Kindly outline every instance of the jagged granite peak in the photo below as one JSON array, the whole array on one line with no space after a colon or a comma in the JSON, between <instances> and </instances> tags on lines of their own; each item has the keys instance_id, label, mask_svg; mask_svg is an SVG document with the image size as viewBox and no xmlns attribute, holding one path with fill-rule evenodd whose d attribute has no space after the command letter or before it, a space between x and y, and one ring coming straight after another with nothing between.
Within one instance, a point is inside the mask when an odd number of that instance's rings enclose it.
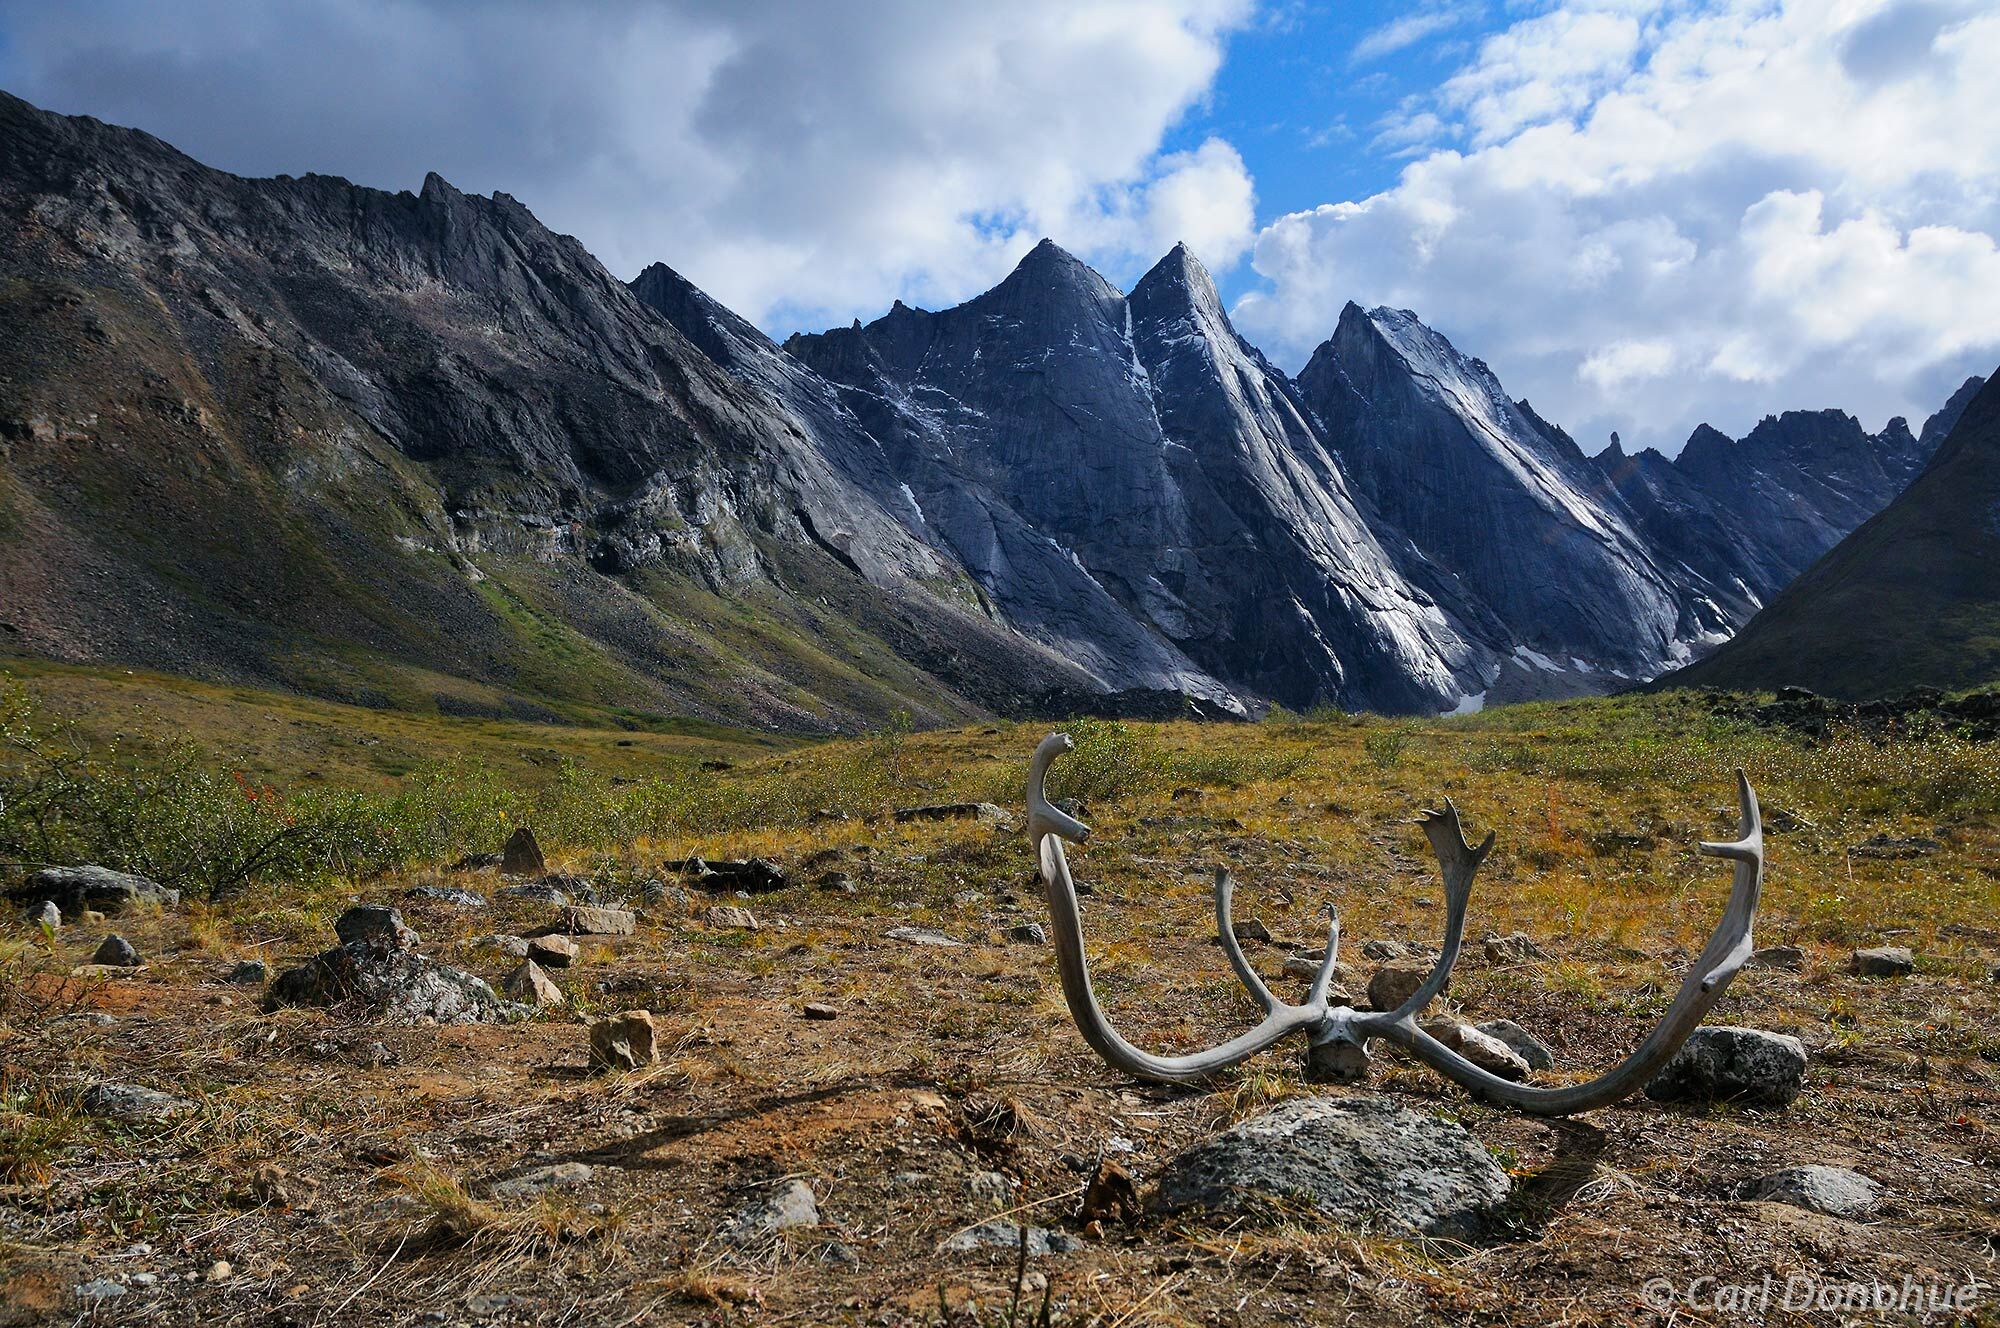
<instances>
[{"instance_id":1,"label":"jagged granite peak","mask_svg":"<svg viewBox=\"0 0 2000 1328\"><path fill-rule=\"evenodd\" d=\"M1698 685L1760 690L1794 685L1850 701L1899 695L1919 685L1956 690L2000 681L2000 467L2000 374L1956 404L1958 416L1926 467L1901 495L1847 536L1773 599L1735 638L1698 663L1661 680L1662 685Z\"/></svg>"},{"instance_id":2,"label":"jagged granite peak","mask_svg":"<svg viewBox=\"0 0 2000 1328\"><path fill-rule=\"evenodd\" d=\"M1987 381L1982 375L1969 376L1952 394L1940 409L1927 418L1918 435L1918 451L1926 458L1934 457L1943 440L1951 433L1967 407Z\"/></svg>"},{"instance_id":3,"label":"jagged granite peak","mask_svg":"<svg viewBox=\"0 0 2000 1328\"><path fill-rule=\"evenodd\" d=\"M1622 504L1605 500L1600 477L1566 434L1545 428L1506 393L1485 363L1462 354L1408 310L1364 310L1349 302L1331 338L1318 347L1298 381L1357 490L1431 561L1449 571L1504 624L1521 658L1549 674L1609 672L1647 677L1720 631L1714 611L1685 600L1658 565Z\"/></svg>"},{"instance_id":4,"label":"jagged granite peak","mask_svg":"<svg viewBox=\"0 0 2000 1328\"><path fill-rule=\"evenodd\" d=\"M878 433L929 520L964 493L991 495L1119 606L1114 621L1135 623L1202 675L1290 704L1336 703L1399 710L1447 708L1480 685L1491 654L1462 633L1438 597L1406 578L1398 561L1422 564L1414 549L1385 550L1354 501L1289 380L1235 333L1207 272L1184 245L1175 247L1125 297L1059 247L1038 245L1002 283L959 307L916 317L893 312L862 327L791 339L787 348L860 400L895 404L877 411ZM955 525L950 539L1005 616L1017 620L1042 591L1009 560L981 559L976 544L991 542L990 519L970 529ZM1079 636L1069 650L1095 649Z\"/></svg>"},{"instance_id":5,"label":"jagged granite peak","mask_svg":"<svg viewBox=\"0 0 2000 1328\"><path fill-rule=\"evenodd\" d=\"M981 613L970 578L888 512L762 387L724 369L635 297L572 238L552 233L508 195L469 196L432 173L419 193L386 193L323 175L250 180L211 169L140 132L45 112L0 93L0 294L10 335L0 347L0 502L0 591L23 649L70 659L127 659L190 672L271 681L372 704L396 692L501 713L525 694L823 731L905 704L939 717L1088 681L1087 675Z\"/></svg>"}]
</instances>

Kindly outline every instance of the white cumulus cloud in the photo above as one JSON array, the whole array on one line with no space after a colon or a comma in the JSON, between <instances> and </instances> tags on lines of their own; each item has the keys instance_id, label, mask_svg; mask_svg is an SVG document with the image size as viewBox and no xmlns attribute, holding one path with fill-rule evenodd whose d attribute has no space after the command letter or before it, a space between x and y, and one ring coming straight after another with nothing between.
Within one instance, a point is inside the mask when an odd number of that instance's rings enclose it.
<instances>
[{"instance_id":1,"label":"white cumulus cloud","mask_svg":"<svg viewBox=\"0 0 2000 1328\"><path fill-rule=\"evenodd\" d=\"M1629 442L1675 449L1702 420L1738 435L1772 410L1842 406L1876 429L1892 413L1919 420L1970 372L1991 373L2000 349L2000 104L1992 74L2000 65L2000 15L1989 6L1938 0L1719 1L1648 4L1563 0L1495 35L1406 122L1429 113L1428 146L1383 193L1280 217L1258 236L1252 259L1262 282L1236 309L1245 331L1295 366L1328 334L1344 300L1411 308L1493 366L1510 388L1594 448L1614 428Z\"/></svg>"},{"instance_id":2,"label":"white cumulus cloud","mask_svg":"<svg viewBox=\"0 0 2000 1328\"><path fill-rule=\"evenodd\" d=\"M1250 176L1232 146L1214 139L1186 153L1163 153L1164 136L1208 95L1230 32L1251 20L1251 0L1017 0L1004 6L889 0L865 5L736 3L732 0L612 0L586 5L520 0L290 0L0 1L0 86L49 108L142 127L209 163L246 174L329 172L379 187L414 189L431 168L470 192L509 191L555 228L575 234L620 276L665 260L747 316L771 326L814 326L880 312L895 297L929 305L962 299L997 280L1040 235L1051 235L1114 272L1131 272L1183 237L1218 269L1240 258L1254 235Z\"/></svg>"}]
</instances>

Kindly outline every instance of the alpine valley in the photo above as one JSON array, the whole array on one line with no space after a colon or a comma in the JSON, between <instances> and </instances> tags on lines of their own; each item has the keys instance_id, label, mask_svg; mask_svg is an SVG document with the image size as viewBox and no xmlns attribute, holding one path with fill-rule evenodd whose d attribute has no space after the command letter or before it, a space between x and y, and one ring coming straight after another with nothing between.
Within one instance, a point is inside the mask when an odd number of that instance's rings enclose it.
<instances>
[{"instance_id":1,"label":"alpine valley","mask_svg":"<svg viewBox=\"0 0 2000 1328\"><path fill-rule=\"evenodd\" d=\"M1898 418L1874 435L1839 410L1786 411L1735 440L1702 427L1676 457L1583 449L1407 309L1328 309L1330 335L1293 379L1237 334L1207 272L1178 246L1125 293L1048 240L989 292L940 312L897 306L873 322L776 343L662 264L626 284L507 195L469 197L432 174L417 194L380 192L322 176L249 180L209 169L142 132L45 112L0 93L0 653L159 669L379 706L551 718L605 709L819 733L869 726L900 709L927 723L1053 709L1156 705L1245 714L1272 703L1424 714L1630 686L1701 658L1912 483L1980 388L1974 378L1917 431Z\"/></svg>"}]
</instances>

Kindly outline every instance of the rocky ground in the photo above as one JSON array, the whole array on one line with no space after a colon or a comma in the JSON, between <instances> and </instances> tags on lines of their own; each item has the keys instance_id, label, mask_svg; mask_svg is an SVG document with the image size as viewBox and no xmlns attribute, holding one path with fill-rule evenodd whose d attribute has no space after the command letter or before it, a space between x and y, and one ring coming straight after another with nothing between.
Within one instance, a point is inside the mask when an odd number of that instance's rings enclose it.
<instances>
[{"instance_id":1,"label":"rocky ground","mask_svg":"<svg viewBox=\"0 0 2000 1328\"><path fill-rule=\"evenodd\" d=\"M1727 763L1746 762L1769 807L1771 876L1757 937L1765 952L1708 1020L1794 1037L1808 1059L1796 1098L1630 1102L1571 1121L1541 1121L1482 1104L1390 1050L1367 1086L1310 1086L1292 1043L1199 1090L1141 1085L1108 1070L1080 1041L1064 1010L1025 843L1003 809L832 819L640 843L627 852L491 862L248 892L220 903L78 895L58 928L9 920L1 979L0 1323L1003 1323L1011 1320L1109 1324L1842 1322L1882 1315L1785 1300L1864 1284L1971 1296L1969 1314L1999 1313L2000 803L1981 749L1809 751L1767 734L1691 730L1636 756L1610 702L1413 728L1364 723L1133 727L1137 764L1113 780L1090 743L1073 771L1098 834L1074 854L1099 992L1123 1031L1147 1048L1194 1048L1248 1026L1254 1015L1210 938L1207 875L1221 861L1239 875L1237 915L1270 933L1249 958L1284 997L1303 994L1285 961L1319 943L1318 910L1336 903L1347 929L1340 982L1360 1002L1381 969L1424 959L1442 922L1432 861L1410 816L1441 792L1502 839L1474 897L1469 947L1440 1010L1473 1023L1515 1020L1553 1055L1538 1082L1579 1080L1622 1057L1652 1027L1719 912L1728 873L1691 849L1729 827ZM919 803L1006 795L1039 732L1012 727L915 736L897 759ZM1282 1193L1203 1201L1214 1175L1245 1176L1292 1140ZM636 1009L651 1025L595 1034L591 1025ZM285 977L317 962L334 980Z\"/></svg>"}]
</instances>

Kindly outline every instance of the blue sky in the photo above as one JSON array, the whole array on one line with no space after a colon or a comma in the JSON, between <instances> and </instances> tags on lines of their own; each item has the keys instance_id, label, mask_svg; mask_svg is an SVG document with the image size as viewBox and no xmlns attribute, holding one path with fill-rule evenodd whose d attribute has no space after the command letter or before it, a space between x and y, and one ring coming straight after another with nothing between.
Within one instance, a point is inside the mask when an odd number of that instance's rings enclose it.
<instances>
[{"instance_id":1,"label":"blue sky","mask_svg":"<svg viewBox=\"0 0 2000 1328\"><path fill-rule=\"evenodd\" d=\"M0 86L47 108L143 127L210 164L248 175L321 171L385 189L415 189L432 169L471 193L509 192L626 277L663 260L775 335L877 316L895 299L938 308L989 288L1044 234L1126 284L1181 239L1215 272L1239 330L1289 370L1301 366L1349 301L1411 309L1591 448L1610 434L1672 452L1701 421L1739 437L1768 412L1839 406L1876 430L1894 413L1920 422L1968 375L2000 362L2000 8L1986 0L1065 0L958 5L926 0L602 0L590 5L448 0L0 0Z\"/></svg>"}]
</instances>

